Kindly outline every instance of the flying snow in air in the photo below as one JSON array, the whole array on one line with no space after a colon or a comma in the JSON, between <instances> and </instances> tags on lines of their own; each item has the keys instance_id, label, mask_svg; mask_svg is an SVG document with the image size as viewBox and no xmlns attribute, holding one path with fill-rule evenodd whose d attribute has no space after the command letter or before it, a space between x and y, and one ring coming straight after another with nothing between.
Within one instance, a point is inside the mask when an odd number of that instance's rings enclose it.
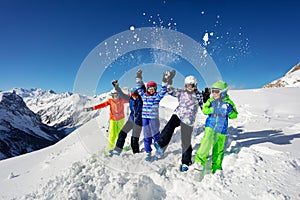
<instances>
[{"instance_id":1,"label":"flying snow in air","mask_svg":"<svg viewBox=\"0 0 300 200\"><path fill-rule=\"evenodd\" d=\"M215 34L212 32L210 33L205 33L203 37L204 44L206 47L209 43L209 36L213 37L212 36Z\"/></svg>"},{"instance_id":2,"label":"flying snow in air","mask_svg":"<svg viewBox=\"0 0 300 200\"><path fill-rule=\"evenodd\" d=\"M135 28L134 26L130 26L130 30L132 31L136 29Z\"/></svg>"}]
</instances>

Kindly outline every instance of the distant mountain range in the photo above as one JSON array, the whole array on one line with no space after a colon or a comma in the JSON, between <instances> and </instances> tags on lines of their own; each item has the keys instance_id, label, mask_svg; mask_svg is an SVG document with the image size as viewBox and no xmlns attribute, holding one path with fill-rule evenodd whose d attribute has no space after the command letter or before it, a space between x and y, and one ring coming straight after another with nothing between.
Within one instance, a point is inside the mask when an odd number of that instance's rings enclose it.
<instances>
[{"instance_id":1,"label":"distant mountain range","mask_svg":"<svg viewBox=\"0 0 300 200\"><path fill-rule=\"evenodd\" d=\"M263 86L265 88L270 88L287 87L300 87L300 62L290 70L282 77L270 83Z\"/></svg>"},{"instance_id":2,"label":"distant mountain range","mask_svg":"<svg viewBox=\"0 0 300 200\"><path fill-rule=\"evenodd\" d=\"M12 157L37 150L46 147L55 143L63 138L75 129L93 118L99 115L99 111L89 112L84 112L81 110L85 107L89 107L97 104L104 100L108 94L104 94L93 97L76 94L68 93L57 94L52 91L44 91L40 89L28 89L30 90L14 88L10 91L0 92L0 160Z\"/></svg>"}]
</instances>

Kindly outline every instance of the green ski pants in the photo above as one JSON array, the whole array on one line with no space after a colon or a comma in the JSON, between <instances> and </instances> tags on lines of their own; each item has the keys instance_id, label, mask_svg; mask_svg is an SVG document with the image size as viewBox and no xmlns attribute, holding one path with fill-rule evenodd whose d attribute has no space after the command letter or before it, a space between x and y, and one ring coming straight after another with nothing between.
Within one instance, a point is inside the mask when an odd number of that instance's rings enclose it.
<instances>
[{"instance_id":1,"label":"green ski pants","mask_svg":"<svg viewBox=\"0 0 300 200\"><path fill-rule=\"evenodd\" d=\"M224 155L224 147L226 139L226 135L216 132L211 128L206 126L205 130L203 138L202 138L200 146L196 153L195 162L200 162L204 167L206 164L206 162L211 149L212 147L212 164L211 169L213 173L217 170L222 170L222 163Z\"/></svg>"},{"instance_id":2,"label":"green ski pants","mask_svg":"<svg viewBox=\"0 0 300 200\"><path fill-rule=\"evenodd\" d=\"M108 144L108 151L111 150L113 150L115 146L118 136L124 124L124 119L119 119L121 120L110 120L110 130Z\"/></svg>"}]
</instances>

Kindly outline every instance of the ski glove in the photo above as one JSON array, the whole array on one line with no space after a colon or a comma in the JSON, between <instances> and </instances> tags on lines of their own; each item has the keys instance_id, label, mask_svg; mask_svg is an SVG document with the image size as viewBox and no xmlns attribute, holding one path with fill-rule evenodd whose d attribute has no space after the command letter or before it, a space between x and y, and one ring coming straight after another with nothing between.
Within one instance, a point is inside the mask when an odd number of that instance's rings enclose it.
<instances>
[{"instance_id":1,"label":"ski glove","mask_svg":"<svg viewBox=\"0 0 300 200\"><path fill-rule=\"evenodd\" d=\"M143 80L142 79L142 69L138 69L136 73L136 78Z\"/></svg>"},{"instance_id":2,"label":"ski glove","mask_svg":"<svg viewBox=\"0 0 300 200\"><path fill-rule=\"evenodd\" d=\"M176 75L176 71L175 70L169 71L169 70L165 72L167 73L163 73L162 83L163 82L169 84L167 85L172 85L174 76Z\"/></svg>"},{"instance_id":3,"label":"ski glove","mask_svg":"<svg viewBox=\"0 0 300 200\"><path fill-rule=\"evenodd\" d=\"M202 90L203 100L205 104L206 102L210 97L210 92L209 88L205 88L205 89L203 92Z\"/></svg>"},{"instance_id":4,"label":"ski glove","mask_svg":"<svg viewBox=\"0 0 300 200\"><path fill-rule=\"evenodd\" d=\"M114 80L113 79L112 84L114 87L118 86L118 80Z\"/></svg>"},{"instance_id":5,"label":"ski glove","mask_svg":"<svg viewBox=\"0 0 300 200\"><path fill-rule=\"evenodd\" d=\"M93 109L93 107L90 107L82 109L86 112L92 111Z\"/></svg>"},{"instance_id":6,"label":"ski glove","mask_svg":"<svg viewBox=\"0 0 300 200\"><path fill-rule=\"evenodd\" d=\"M173 83L173 78L175 77L176 73L176 72L177 71L173 70L170 72L170 76L168 80L168 85L172 85Z\"/></svg>"},{"instance_id":7,"label":"ski glove","mask_svg":"<svg viewBox=\"0 0 300 200\"><path fill-rule=\"evenodd\" d=\"M162 81L163 83L167 83L170 76L170 71L168 70L165 72L163 72L163 76Z\"/></svg>"}]
</instances>

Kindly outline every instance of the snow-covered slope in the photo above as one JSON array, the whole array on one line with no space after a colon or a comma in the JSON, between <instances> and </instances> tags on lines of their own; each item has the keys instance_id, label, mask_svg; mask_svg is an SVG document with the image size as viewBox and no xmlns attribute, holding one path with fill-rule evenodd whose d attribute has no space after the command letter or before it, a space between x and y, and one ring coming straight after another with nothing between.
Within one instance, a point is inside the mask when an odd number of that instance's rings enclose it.
<instances>
[{"instance_id":1,"label":"snow-covered slope","mask_svg":"<svg viewBox=\"0 0 300 200\"><path fill-rule=\"evenodd\" d=\"M295 66L282 77L277 80L274 81L270 83L265 85L264 88L268 88L287 87L300 87L300 63L299 63Z\"/></svg>"},{"instance_id":2,"label":"snow-covered slope","mask_svg":"<svg viewBox=\"0 0 300 200\"><path fill-rule=\"evenodd\" d=\"M46 91L39 89L23 89L15 88L10 92L14 92L23 98L27 106L34 112L41 116L42 122L50 126L61 129L70 129L68 132L72 131L75 128L85 123L98 115L98 112L92 112L88 113L82 112L82 109L87 106L92 106L97 104L107 98L108 93L93 97L76 94L73 94L68 92L60 94L56 94L55 92L50 90Z\"/></svg>"},{"instance_id":3,"label":"snow-covered slope","mask_svg":"<svg viewBox=\"0 0 300 200\"><path fill-rule=\"evenodd\" d=\"M29 152L46 147L53 144L62 138L61 133L55 129L46 125L42 123L40 117L38 116L29 109L21 98L16 93L4 92L0 92L0 156L0 160Z\"/></svg>"},{"instance_id":4,"label":"snow-covered slope","mask_svg":"<svg viewBox=\"0 0 300 200\"><path fill-rule=\"evenodd\" d=\"M106 126L108 118L108 109L101 110L100 115L79 128L73 132L61 141L50 147L28 154L5 160L0 161L0 199L147 199L271 199L299 199L300 162L300 96L294 94L299 94L300 88L277 88L250 90L230 91L230 96L236 104L239 112L239 118L229 122L230 126L223 165L223 171L219 171L215 174L210 174L207 169L202 173L192 169L185 173L181 173L178 169L181 157L180 129L176 129L175 133L163 159L151 163L145 162L143 153L133 155L130 151L124 153L119 157L107 158L103 153L107 143L107 137ZM162 128L171 115L173 109L176 105L176 99L166 96L161 103L160 115ZM203 125L206 117L199 112L194 129L192 144L195 153L203 135Z\"/></svg>"}]
</instances>

